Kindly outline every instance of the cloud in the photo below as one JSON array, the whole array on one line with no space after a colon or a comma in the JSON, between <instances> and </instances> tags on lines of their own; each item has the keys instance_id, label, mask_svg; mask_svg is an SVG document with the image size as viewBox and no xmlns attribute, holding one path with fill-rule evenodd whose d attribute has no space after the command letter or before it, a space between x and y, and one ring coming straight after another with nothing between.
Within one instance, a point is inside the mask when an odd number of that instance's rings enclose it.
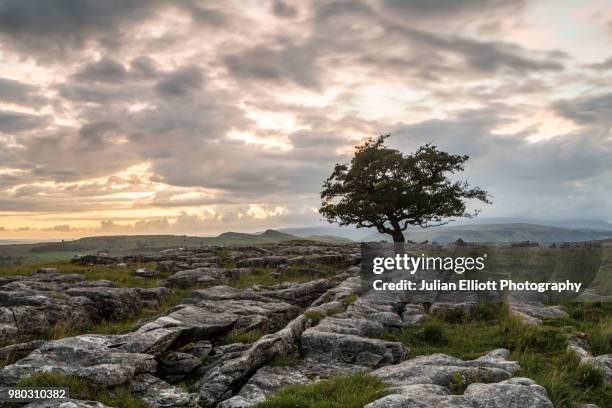
<instances>
[{"instance_id":1,"label":"cloud","mask_svg":"<svg viewBox=\"0 0 612 408\"><path fill-rule=\"evenodd\" d=\"M293 18L298 16L298 9L284 1L280 0L274 0L272 7L273 12L277 17L288 18Z\"/></svg>"},{"instance_id":2,"label":"cloud","mask_svg":"<svg viewBox=\"0 0 612 408\"><path fill-rule=\"evenodd\" d=\"M53 227L45 229L43 230L46 231L63 232L67 232L71 231L71 229L70 225L66 224L62 224L64 225L57 225Z\"/></svg>"},{"instance_id":3,"label":"cloud","mask_svg":"<svg viewBox=\"0 0 612 408\"><path fill-rule=\"evenodd\" d=\"M88 64L75 74L72 77L78 81L93 82L105 82L118 83L124 81L127 76L127 71L123 65L109 58L104 58L96 62Z\"/></svg>"},{"instance_id":4,"label":"cloud","mask_svg":"<svg viewBox=\"0 0 612 408\"><path fill-rule=\"evenodd\" d=\"M176 70L168 74L155 85L155 89L161 97L169 97L173 98L178 97L183 97L195 92L203 86L204 82L204 77L200 69L195 66L187 66Z\"/></svg>"},{"instance_id":5,"label":"cloud","mask_svg":"<svg viewBox=\"0 0 612 408\"><path fill-rule=\"evenodd\" d=\"M95 0L61 0L50 2L42 2L35 0L5 0L0 3L0 35L4 40L4 44L10 47L22 48L46 58L57 58L75 49L80 49L92 42L110 48L119 47L125 34L124 25L137 25L151 17L162 2L155 0L150 1L132 0L111 0L102 2Z\"/></svg>"},{"instance_id":6,"label":"cloud","mask_svg":"<svg viewBox=\"0 0 612 408\"><path fill-rule=\"evenodd\" d=\"M444 150L471 156L466 166L466 171L458 176L484 188L492 193L494 205L484 209L483 214L491 216L515 216L528 214L534 218L605 218L608 206L612 203L612 196L602 188L612 176L612 168L609 164L609 158L612 154L612 143L609 133L596 128L584 129L537 142L529 142L525 137L530 133L496 134L492 131L507 120L495 110L465 111L448 120L432 120L409 126L400 126L392 138L392 143L406 150L411 150L423 143L432 142ZM551 214L551 202L556 210Z\"/></svg>"},{"instance_id":7,"label":"cloud","mask_svg":"<svg viewBox=\"0 0 612 408\"><path fill-rule=\"evenodd\" d=\"M37 87L14 80L4 78L0 78L0 102L6 102L24 105L38 106L44 102L45 102L45 98L39 95Z\"/></svg>"},{"instance_id":8,"label":"cloud","mask_svg":"<svg viewBox=\"0 0 612 408\"><path fill-rule=\"evenodd\" d=\"M560 114L580 124L591 125L597 124L610 126L612 123L612 118L609 113L612 112L612 92L599 95L589 95L576 98L557 101L554 105L555 110Z\"/></svg>"},{"instance_id":9,"label":"cloud","mask_svg":"<svg viewBox=\"0 0 612 408\"><path fill-rule=\"evenodd\" d=\"M0 110L0 133L18 133L34 129L48 122L49 118L42 115L33 115L17 112L6 111Z\"/></svg>"},{"instance_id":10,"label":"cloud","mask_svg":"<svg viewBox=\"0 0 612 408\"><path fill-rule=\"evenodd\" d=\"M271 47L263 44L243 50L239 53L227 55L224 59L225 64L230 73L237 77L248 79L256 79L266 81L284 82L288 81L307 88L317 88L320 84L318 78L320 74L316 65L316 49L307 45L301 46L284 41L279 47Z\"/></svg>"},{"instance_id":11,"label":"cloud","mask_svg":"<svg viewBox=\"0 0 612 408\"><path fill-rule=\"evenodd\" d=\"M33 231L51 225L93 225L87 231L116 233L209 231L217 229L265 229L266 224L291 225L316 222L320 187L336 162L348 162L355 146L369 136L393 132L392 142L408 152L429 140L452 152L466 152L472 156L465 177L494 191L496 204L486 210L501 215L518 211L548 213L552 201L560 214L603 216L611 198L606 185L611 87L597 40L586 51L564 40L557 25L546 26L533 17L537 12L532 1L471 0L445 1L323 1L207 2L196 0L115 1L61 0L54 2L0 0L0 49L2 53L0 88L0 210L33 221ZM592 61L582 59L583 52L598 51ZM576 18L576 30L592 30ZM65 234L85 234L74 227Z\"/></svg>"},{"instance_id":12,"label":"cloud","mask_svg":"<svg viewBox=\"0 0 612 408\"><path fill-rule=\"evenodd\" d=\"M384 0L384 7L393 13L403 18L416 19L448 18L469 17L480 17L497 13L502 12L506 13L512 10L517 10L523 8L526 2L525 0L457 0L453 1L433 0Z\"/></svg>"}]
</instances>

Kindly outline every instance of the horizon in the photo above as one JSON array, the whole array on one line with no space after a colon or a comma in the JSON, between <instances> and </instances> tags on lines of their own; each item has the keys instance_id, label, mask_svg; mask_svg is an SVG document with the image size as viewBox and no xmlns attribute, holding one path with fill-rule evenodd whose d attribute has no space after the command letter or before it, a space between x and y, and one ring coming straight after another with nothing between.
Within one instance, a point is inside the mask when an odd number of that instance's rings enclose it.
<instances>
[{"instance_id":1,"label":"horizon","mask_svg":"<svg viewBox=\"0 0 612 408\"><path fill-rule=\"evenodd\" d=\"M480 206L482 219L501 217L612 220L612 118L612 14L607 0L553 2L548 0L434 2L404 1L308 1L254 0L213 4L191 0L172 0L94 3L80 7L70 2L44 3L31 0L7 0L0 7L0 239L64 239L100 235L192 234L204 231L211 237L225 231L254 231L294 226L320 225L319 193L334 164L348 162L355 146L372 136L391 133L390 145L408 154L429 141L450 153L471 155L460 178L491 192L494 205Z\"/></svg>"},{"instance_id":2,"label":"horizon","mask_svg":"<svg viewBox=\"0 0 612 408\"><path fill-rule=\"evenodd\" d=\"M327 229L331 230L321 235L330 236L347 237L352 234L351 239L356 240L354 234L361 235L358 240L364 239L378 232L373 228L357 228L352 226L342 227L335 224L320 223L315 225L277 226L268 228L264 230L227 230L216 233L196 232L190 234L170 233L153 233L118 233L83 235L79 235L68 237L60 237L51 235L25 238L16 237L12 238L7 238L0 236L0 245L6 245L11 242L18 243L31 243L56 242L77 240L82 238L103 237L152 236L181 236L203 238L214 238L227 233L258 235L270 231L282 232L297 236L303 236L293 230L314 230ZM585 219L581 220L543 219L531 219L519 217L495 218L468 219L458 220L459 222L428 228L428 230L435 230L459 227L513 225L523 225L540 226L552 228L560 228L570 230L599 230L596 228L571 226L572 223L594 223L607 224L599 231L612 231L612 223L602 220ZM407 238L410 239L410 232L423 230L416 227L412 227L407 230Z\"/></svg>"}]
</instances>

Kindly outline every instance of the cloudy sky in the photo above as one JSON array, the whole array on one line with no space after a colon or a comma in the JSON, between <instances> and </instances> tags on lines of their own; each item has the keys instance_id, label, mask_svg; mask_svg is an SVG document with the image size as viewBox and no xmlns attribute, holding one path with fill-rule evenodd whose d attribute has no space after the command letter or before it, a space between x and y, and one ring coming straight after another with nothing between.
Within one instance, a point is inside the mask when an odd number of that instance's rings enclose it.
<instances>
[{"instance_id":1,"label":"cloudy sky","mask_svg":"<svg viewBox=\"0 0 612 408\"><path fill-rule=\"evenodd\" d=\"M335 162L349 161L353 146L370 136L392 132L391 144L407 152L429 141L446 150L472 156L463 177L491 192L495 204L483 209L482 217L516 216L612 220L612 0L541 0L400 0L360 1L220 0L0 0L0 237L70 237L96 234L165 232L209 235L228 230L254 231L274 227L317 224L320 186Z\"/></svg>"}]
</instances>

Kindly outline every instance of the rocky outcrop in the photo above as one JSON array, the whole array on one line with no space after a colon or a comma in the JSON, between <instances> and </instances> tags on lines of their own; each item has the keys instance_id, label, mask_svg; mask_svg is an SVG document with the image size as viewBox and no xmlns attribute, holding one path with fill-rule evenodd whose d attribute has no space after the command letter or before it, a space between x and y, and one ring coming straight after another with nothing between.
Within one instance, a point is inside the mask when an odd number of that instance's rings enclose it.
<instances>
[{"instance_id":1,"label":"rocky outcrop","mask_svg":"<svg viewBox=\"0 0 612 408\"><path fill-rule=\"evenodd\" d=\"M145 402L149 406L153 408L196 408L196 395L188 393L181 389L171 385L156 377L149 374L140 374L131 381L130 387L131 391Z\"/></svg>"},{"instance_id":2,"label":"rocky outcrop","mask_svg":"<svg viewBox=\"0 0 612 408\"><path fill-rule=\"evenodd\" d=\"M498 382L510 378L513 372L519 369L517 362L507 361L504 356L510 353L506 350L497 350L479 359L466 361L443 354L436 354L425 356L420 356L403 362L399 364L381 368L371 373L394 387L418 384L430 384L447 387L459 378L465 385L477 382Z\"/></svg>"},{"instance_id":3,"label":"rocky outcrop","mask_svg":"<svg viewBox=\"0 0 612 408\"><path fill-rule=\"evenodd\" d=\"M525 407L536 408L554 408L547 396L546 390L532 380L525 378L513 378L498 383L488 384L476 383L470 384L462 395L450 395L449 389L443 386L428 384L417 384L404 386L395 390L389 395L365 406L365 408L443 407L448 408L472 408L476 407L497 408L521 408Z\"/></svg>"},{"instance_id":4,"label":"rocky outcrop","mask_svg":"<svg viewBox=\"0 0 612 408\"><path fill-rule=\"evenodd\" d=\"M119 320L133 317L146 307L156 307L168 296L168 290L164 288L143 289L139 288L116 288L111 281L87 281L85 276L77 274L63 274L52 268L42 269L30 276L17 276L0 280L0 346L37 337L52 329L57 324L76 327L105 320Z\"/></svg>"},{"instance_id":5,"label":"rocky outcrop","mask_svg":"<svg viewBox=\"0 0 612 408\"><path fill-rule=\"evenodd\" d=\"M136 275L148 280L164 273L163 287L150 289L118 288L110 281L87 281L84 276L44 268L33 276L0 278L0 340L12 338L16 335L41 333L58 322L72 321L85 324L103 320L132 318L143 308L157 308L174 288L195 288L178 305L161 315L139 323L136 330L120 335L84 335L46 342L26 343L0 348L0 355L20 355L21 360L0 369L0 384L10 385L41 371L78 376L100 386L123 386L153 408L251 407L290 384L308 384L339 375L368 371L391 386L389 395L369 404L368 408L419 407L552 407L544 389L528 379L511 378L519 364L508 360L508 351L500 348L468 362L442 353L405 360L409 350L405 344L381 339L406 328L420 324L433 314L447 317L454 312L469 313L478 304L469 300L462 304L440 296L427 310L422 303L409 302L404 298L383 293L362 293L358 246L310 245L287 244L233 248L182 248L163 251L159 254L117 258L99 255L78 260L87 263L124 262L126 273L132 273L134 263L157 262L158 268L139 271ZM257 285L243 290L225 285L251 274L262 274L261 267L270 268L280 282L287 273L326 277L303 283L280 283L276 285ZM533 303L515 301L512 307L516 315L533 321L565 313L562 309ZM105 408L101 403L71 400L67 405L27 405L35 408L44 406ZM351 266L330 277L329 266L318 268L314 264ZM288 361L291 366L279 366Z\"/></svg>"},{"instance_id":6,"label":"rocky outcrop","mask_svg":"<svg viewBox=\"0 0 612 408\"><path fill-rule=\"evenodd\" d=\"M390 394L367 405L368 408L433 407L442 406L456 408L487 407L494 408L520 408L524 407L545 408L553 408L544 388L527 378L509 378L519 368L518 363L506 360L509 350L497 349L475 360L465 361L442 354L418 357L393 366L383 367L371 373L391 385Z\"/></svg>"},{"instance_id":7,"label":"rocky outcrop","mask_svg":"<svg viewBox=\"0 0 612 408\"><path fill-rule=\"evenodd\" d=\"M21 379L39 372L52 372L67 375L73 375L87 379L97 384L108 386L127 384L135 375L143 373L155 373L157 364L153 356L149 354L122 351L115 342L116 336L85 335L54 341L49 341L23 359L0 370L0 384L15 384Z\"/></svg>"},{"instance_id":8,"label":"rocky outcrop","mask_svg":"<svg viewBox=\"0 0 612 408\"><path fill-rule=\"evenodd\" d=\"M249 407L265 400L267 396L274 394L284 386L296 384L307 384L313 382L303 372L298 369L291 367L274 367L266 366L258 370L240 390L238 394L220 403L217 408L244 408Z\"/></svg>"},{"instance_id":9,"label":"rocky outcrop","mask_svg":"<svg viewBox=\"0 0 612 408\"><path fill-rule=\"evenodd\" d=\"M204 407L211 407L224 400L232 397L232 387L249 378L252 374L266 363L279 356L287 355L298 343L308 320L302 315L291 322L283 329L278 332L264 336L256 342L237 358L226 360L215 366L207 373L201 381L201 385L199 393L199 404Z\"/></svg>"},{"instance_id":10,"label":"rocky outcrop","mask_svg":"<svg viewBox=\"0 0 612 408\"><path fill-rule=\"evenodd\" d=\"M228 279L237 279L241 276L253 273L253 268L230 268L208 267L199 267L199 268L184 270L177 272L164 280L162 285L169 287L184 287L207 286L212 286L224 283Z\"/></svg>"}]
</instances>

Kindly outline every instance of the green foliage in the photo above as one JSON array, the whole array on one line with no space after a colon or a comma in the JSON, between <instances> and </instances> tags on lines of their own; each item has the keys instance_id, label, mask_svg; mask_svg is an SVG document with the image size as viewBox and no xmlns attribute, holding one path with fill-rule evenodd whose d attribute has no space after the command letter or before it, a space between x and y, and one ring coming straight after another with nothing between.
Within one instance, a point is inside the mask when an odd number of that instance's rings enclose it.
<instances>
[{"instance_id":1,"label":"green foliage","mask_svg":"<svg viewBox=\"0 0 612 408\"><path fill-rule=\"evenodd\" d=\"M348 296L343 300L343 304L348 307L348 306L352 304L359 298L358 294L354 293Z\"/></svg>"},{"instance_id":2,"label":"green foliage","mask_svg":"<svg viewBox=\"0 0 612 408\"><path fill-rule=\"evenodd\" d=\"M331 223L336 222L342 225L354 224L358 227L375 227L379 232L391 235L395 242L404 242L403 232L410 224L425 227L444 224L443 219L450 217L474 217L478 212L468 212L464 200L475 199L489 204L487 192L477 187L471 187L465 182L452 182L446 175L463 171L465 162L470 158L464 155L454 155L438 150L436 146L429 144L419 147L414 154L405 155L384 145L385 140L389 134L375 139L371 138L362 145L356 147L355 154L350 164L337 164L331 176L324 182L321 194L322 204L320 214Z\"/></svg>"},{"instance_id":3,"label":"green foliage","mask_svg":"<svg viewBox=\"0 0 612 408\"><path fill-rule=\"evenodd\" d=\"M461 372L458 371L454 373L452 378L448 385L448 387L451 391L451 393L459 395L464 393L464 392L467 387L467 385L464 377Z\"/></svg>"},{"instance_id":4,"label":"green foliage","mask_svg":"<svg viewBox=\"0 0 612 408\"><path fill-rule=\"evenodd\" d=\"M422 333L422 340L427 343L434 345L443 344L447 342L448 340L444 332L443 323L438 320L432 319L427 321L423 324Z\"/></svg>"},{"instance_id":5,"label":"green foliage","mask_svg":"<svg viewBox=\"0 0 612 408\"><path fill-rule=\"evenodd\" d=\"M95 385L84 379L79 377L47 372L40 372L21 380L16 387L21 387L36 388L34 387L47 388L53 387L62 388L67 388L71 398L85 400L92 400L101 402L105 405L120 408L148 408L149 406L134 396L128 389L121 387L117 387L107 388Z\"/></svg>"},{"instance_id":6,"label":"green foliage","mask_svg":"<svg viewBox=\"0 0 612 408\"><path fill-rule=\"evenodd\" d=\"M604 379L604 375L603 370L590 364L580 364L575 373L576 380L582 387L586 388L590 388L597 387L603 384Z\"/></svg>"},{"instance_id":7,"label":"green foliage","mask_svg":"<svg viewBox=\"0 0 612 408\"><path fill-rule=\"evenodd\" d=\"M361 408L371 402L384 396L387 388L385 384L377 378L364 373L358 373L350 376L339 376L307 385L293 385L283 388L277 395L270 397L265 401L256 405L255 408Z\"/></svg>"},{"instance_id":8,"label":"green foliage","mask_svg":"<svg viewBox=\"0 0 612 408\"><path fill-rule=\"evenodd\" d=\"M304 313L305 316L310 320L311 320L312 325L315 326L322 320L326 317L326 314L322 312L318 311L309 310Z\"/></svg>"},{"instance_id":9,"label":"green foliage","mask_svg":"<svg viewBox=\"0 0 612 408\"><path fill-rule=\"evenodd\" d=\"M258 330L243 331L239 330L232 330L228 335L223 338L223 343L227 345L237 343L253 343L260 339L264 334L264 333Z\"/></svg>"},{"instance_id":10,"label":"green foliage","mask_svg":"<svg viewBox=\"0 0 612 408\"><path fill-rule=\"evenodd\" d=\"M293 353L285 356L278 356L273 359L269 364L270 366L279 367L294 367L300 364L302 361L297 353Z\"/></svg>"},{"instance_id":11,"label":"green foliage","mask_svg":"<svg viewBox=\"0 0 612 408\"><path fill-rule=\"evenodd\" d=\"M515 348L543 353L557 353L567 349L568 338L561 328L545 326L542 327L535 327L527 329L519 335L516 343Z\"/></svg>"},{"instance_id":12,"label":"green foliage","mask_svg":"<svg viewBox=\"0 0 612 408\"><path fill-rule=\"evenodd\" d=\"M281 283L290 282L302 283L309 282L313 280L328 277L340 273L343 269L343 265L323 265L315 264L311 265L291 266L289 269L280 271L275 268L266 268L264 267L256 268L254 273L250 274L243 274L237 279L229 281L228 285L236 288L243 289L249 288L255 285L270 286Z\"/></svg>"}]
</instances>

